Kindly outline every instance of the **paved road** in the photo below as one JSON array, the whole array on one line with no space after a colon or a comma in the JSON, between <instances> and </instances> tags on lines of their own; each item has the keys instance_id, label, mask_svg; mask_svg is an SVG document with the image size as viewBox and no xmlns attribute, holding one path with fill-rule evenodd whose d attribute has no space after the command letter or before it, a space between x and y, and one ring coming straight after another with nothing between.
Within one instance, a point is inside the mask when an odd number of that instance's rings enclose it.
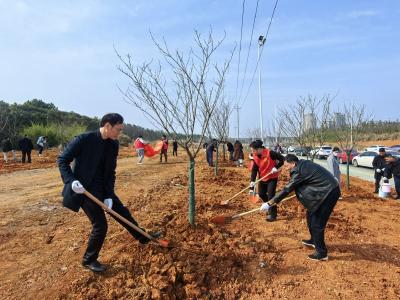
<instances>
[{"instance_id":1,"label":"paved road","mask_svg":"<svg viewBox=\"0 0 400 300\"><path fill-rule=\"evenodd\" d=\"M374 172L372 168L360 167L355 167L351 165L350 166L350 176L352 176L365 180L372 182L374 182ZM326 167L327 163L326 159L318 160L320 159L314 159L314 162L322 166ZM341 163L340 167L341 173L345 175L346 173L346 165ZM394 184L393 179L390 179L390 183L394 188ZM300 157L298 158L305 159L306 159L306 157Z\"/></svg>"}]
</instances>

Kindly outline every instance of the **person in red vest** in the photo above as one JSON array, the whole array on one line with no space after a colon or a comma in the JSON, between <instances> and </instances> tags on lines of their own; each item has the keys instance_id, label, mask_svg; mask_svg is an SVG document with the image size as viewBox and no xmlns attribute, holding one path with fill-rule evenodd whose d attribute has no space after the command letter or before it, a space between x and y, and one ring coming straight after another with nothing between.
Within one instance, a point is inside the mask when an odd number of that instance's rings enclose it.
<instances>
[{"instance_id":1,"label":"person in red vest","mask_svg":"<svg viewBox=\"0 0 400 300\"><path fill-rule=\"evenodd\" d=\"M263 178L259 183L258 187L259 195L263 202L266 202L271 199L275 196L278 177L279 175L278 170L284 163L284 157L280 154L274 151L264 148L262 140L255 140L249 145L253 150L253 166L251 172L251 176L250 189L254 190L257 174L259 174L259 178ZM275 221L277 216L277 206L272 206L268 211L266 220L270 222ZM268 176L265 175L269 174ZM262 177L266 176L265 178Z\"/></svg>"},{"instance_id":2,"label":"person in red vest","mask_svg":"<svg viewBox=\"0 0 400 300\"><path fill-rule=\"evenodd\" d=\"M162 157L164 154L165 162L166 164L167 162L167 158L168 144L168 140L165 134L164 136L163 134L162 139L163 144L160 152L160 163L162 163Z\"/></svg>"},{"instance_id":3,"label":"person in red vest","mask_svg":"<svg viewBox=\"0 0 400 300\"><path fill-rule=\"evenodd\" d=\"M142 136L140 134L137 139L134 142L134 146L136 150L138 157L138 164L142 164L144 159L144 151L145 143Z\"/></svg>"}]
</instances>

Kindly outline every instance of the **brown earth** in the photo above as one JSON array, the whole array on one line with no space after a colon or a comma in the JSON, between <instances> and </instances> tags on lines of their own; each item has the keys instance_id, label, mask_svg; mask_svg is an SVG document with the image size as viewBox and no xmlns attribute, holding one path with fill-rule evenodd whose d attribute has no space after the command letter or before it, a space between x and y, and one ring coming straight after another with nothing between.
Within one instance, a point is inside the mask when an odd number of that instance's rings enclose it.
<instances>
[{"instance_id":1,"label":"brown earth","mask_svg":"<svg viewBox=\"0 0 400 300\"><path fill-rule=\"evenodd\" d=\"M354 178L350 192L344 191L344 199L339 201L329 222L326 237L330 258L329 262L314 262L306 259L311 251L301 245L300 240L308 237L303 209L295 199L284 203L279 207L279 221L267 224L264 214L257 213L243 217L225 226L210 225L209 218L218 215L231 215L257 207L248 200L246 194L231 201L229 207L220 207L219 203L248 185L249 170L223 165L217 178L201 159L196 167L197 227L191 228L187 221L187 162L182 158L170 158L169 164L159 164L157 158L145 161L145 165L137 165L135 158L121 158L118 163L116 189L117 193L142 226L150 230L162 229L164 235L175 247L169 250L153 244L141 246L122 228L109 217L109 231L99 259L110 267L102 276L83 269L80 264L91 225L82 211L76 214L62 207L60 193L62 186L58 171L54 166L56 152L47 154L51 159L47 169L28 170L9 173L14 170L6 165L7 173L0 175L0 299L270 299L400 299L400 226L398 221L400 213L400 201L376 199L370 192L374 187L369 183ZM285 172L281 177L280 187L289 176Z\"/></svg>"}]
</instances>

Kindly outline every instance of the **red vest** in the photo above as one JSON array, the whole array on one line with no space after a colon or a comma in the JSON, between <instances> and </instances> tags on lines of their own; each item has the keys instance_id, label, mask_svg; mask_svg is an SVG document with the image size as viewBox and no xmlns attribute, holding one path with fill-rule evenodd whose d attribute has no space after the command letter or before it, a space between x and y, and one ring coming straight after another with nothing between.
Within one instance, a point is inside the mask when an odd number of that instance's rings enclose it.
<instances>
[{"instance_id":1,"label":"red vest","mask_svg":"<svg viewBox=\"0 0 400 300\"><path fill-rule=\"evenodd\" d=\"M163 140L163 150L167 150L168 148L168 140L166 139L167 140Z\"/></svg>"},{"instance_id":2,"label":"red vest","mask_svg":"<svg viewBox=\"0 0 400 300\"><path fill-rule=\"evenodd\" d=\"M137 138L134 143L135 148L138 149L144 149L144 145L145 147L144 143L141 142L139 138Z\"/></svg>"},{"instance_id":3,"label":"red vest","mask_svg":"<svg viewBox=\"0 0 400 300\"><path fill-rule=\"evenodd\" d=\"M253 155L253 159L254 163L258 166L259 170L259 178L261 178L271 172L272 168L276 167L276 165L275 160L271 160L270 153L269 149L264 149L262 153L261 158L255 153ZM264 181L268 181L269 179L273 179L278 178L279 174L280 173L274 173L261 180Z\"/></svg>"}]
</instances>

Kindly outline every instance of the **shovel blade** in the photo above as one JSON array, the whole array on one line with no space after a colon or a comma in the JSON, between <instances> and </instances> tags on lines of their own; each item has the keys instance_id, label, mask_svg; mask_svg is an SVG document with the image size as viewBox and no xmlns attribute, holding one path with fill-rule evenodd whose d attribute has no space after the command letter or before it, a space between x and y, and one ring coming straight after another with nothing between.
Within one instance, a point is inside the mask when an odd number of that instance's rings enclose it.
<instances>
[{"instance_id":1,"label":"shovel blade","mask_svg":"<svg viewBox=\"0 0 400 300\"><path fill-rule=\"evenodd\" d=\"M211 219L210 221L215 224L220 225L226 224L230 222L231 221L231 217L221 216L216 216L212 218Z\"/></svg>"},{"instance_id":2,"label":"shovel blade","mask_svg":"<svg viewBox=\"0 0 400 300\"><path fill-rule=\"evenodd\" d=\"M257 204L259 201L259 197L256 195L249 195L249 198L252 203Z\"/></svg>"}]
</instances>

